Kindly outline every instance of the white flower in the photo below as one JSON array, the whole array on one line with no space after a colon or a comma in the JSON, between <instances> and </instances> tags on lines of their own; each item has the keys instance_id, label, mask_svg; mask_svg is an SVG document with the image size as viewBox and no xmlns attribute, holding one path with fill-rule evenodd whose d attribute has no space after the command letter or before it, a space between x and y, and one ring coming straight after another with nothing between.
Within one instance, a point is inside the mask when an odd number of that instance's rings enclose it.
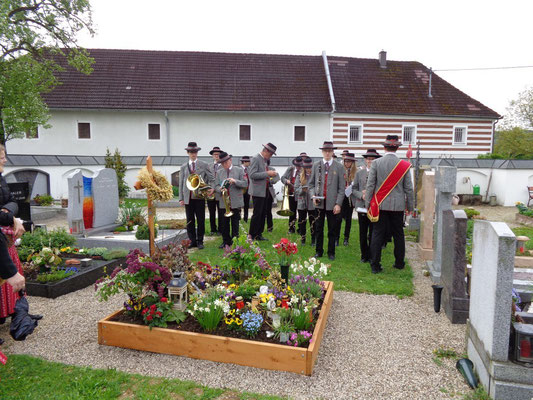
<instances>
[{"instance_id":1,"label":"white flower","mask_svg":"<svg viewBox=\"0 0 533 400\"><path fill-rule=\"evenodd\" d=\"M291 304L295 304L298 303L298 297L296 296L292 296L291 299Z\"/></svg>"},{"instance_id":2,"label":"white flower","mask_svg":"<svg viewBox=\"0 0 533 400\"><path fill-rule=\"evenodd\" d=\"M304 307L304 312L308 313L307 312L309 311L308 307Z\"/></svg>"},{"instance_id":3,"label":"white flower","mask_svg":"<svg viewBox=\"0 0 533 400\"><path fill-rule=\"evenodd\" d=\"M198 309L198 305L196 304L194 304L194 311L197 311Z\"/></svg>"},{"instance_id":4,"label":"white flower","mask_svg":"<svg viewBox=\"0 0 533 400\"><path fill-rule=\"evenodd\" d=\"M309 262L313 264L316 264L317 261L316 258L313 257L309 259Z\"/></svg>"},{"instance_id":5,"label":"white flower","mask_svg":"<svg viewBox=\"0 0 533 400\"><path fill-rule=\"evenodd\" d=\"M300 310L298 309L294 309L293 312L294 316L296 316L296 317L300 315Z\"/></svg>"},{"instance_id":6,"label":"white flower","mask_svg":"<svg viewBox=\"0 0 533 400\"><path fill-rule=\"evenodd\" d=\"M268 292L268 286L264 285L265 286L260 286L259 293L260 291L260 294L266 295Z\"/></svg>"},{"instance_id":7,"label":"white flower","mask_svg":"<svg viewBox=\"0 0 533 400\"><path fill-rule=\"evenodd\" d=\"M306 300L302 300L302 304L305 306L307 304Z\"/></svg>"},{"instance_id":8,"label":"white flower","mask_svg":"<svg viewBox=\"0 0 533 400\"><path fill-rule=\"evenodd\" d=\"M304 265L306 269L307 268L309 267L309 262L308 261L304 261Z\"/></svg>"},{"instance_id":9,"label":"white flower","mask_svg":"<svg viewBox=\"0 0 533 400\"><path fill-rule=\"evenodd\" d=\"M309 266L308 269L308 270L312 275L315 271L314 270L314 267L313 266Z\"/></svg>"},{"instance_id":10,"label":"white flower","mask_svg":"<svg viewBox=\"0 0 533 400\"><path fill-rule=\"evenodd\" d=\"M327 266L324 264L322 264L320 268L320 273L324 275L327 275Z\"/></svg>"},{"instance_id":11,"label":"white flower","mask_svg":"<svg viewBox=\"0 0 533 400\"><path fill-rule=\"evenodd\" d=\"M208 307L207 307L203 310L206 310L204 311L209 313L210 312L210 308Z\"/></svg>"}]
</instances>

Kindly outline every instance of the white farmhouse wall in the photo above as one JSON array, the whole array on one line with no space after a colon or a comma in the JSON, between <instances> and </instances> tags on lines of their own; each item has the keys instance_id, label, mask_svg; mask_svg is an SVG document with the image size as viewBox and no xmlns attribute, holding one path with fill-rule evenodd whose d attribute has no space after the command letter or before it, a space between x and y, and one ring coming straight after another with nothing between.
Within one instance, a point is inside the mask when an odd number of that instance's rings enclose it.
<instances>
[{"instance_id":1,"label":"white farmhouse wall","mask_svg":"<svg viewBox=\"0 0 533 400\"><path fill-rule=\"evenodd\" d=\"M108 147L112 151L117 147L123 156L145 156L185 155L184 149L189 141L196 141L202 149L201 155L206 155L212 147L218 146L231 154L240 155L253 155L261 149L261 144L269 142L274 143L278 148L277 154L281 156L294 156L305 150L310 155L320 155L319 146L330 137L330 118L328 114L282 113L218 113L168 112L170 154L167 154L167 127L164 112L76 111L66 111L52 110L51 129L39 128L39 139L14 139L7 143L8 154L56 155L77 155L104 156ZM77 122L89 122L91 126L91 139L78 139ZM148 140L148 127L149 123L160 123L161 140ZM251 141L239 141L239 124L251 124ZM306 142L294 142L294 125L306 126Z\"/></svg>"}]
</instances>

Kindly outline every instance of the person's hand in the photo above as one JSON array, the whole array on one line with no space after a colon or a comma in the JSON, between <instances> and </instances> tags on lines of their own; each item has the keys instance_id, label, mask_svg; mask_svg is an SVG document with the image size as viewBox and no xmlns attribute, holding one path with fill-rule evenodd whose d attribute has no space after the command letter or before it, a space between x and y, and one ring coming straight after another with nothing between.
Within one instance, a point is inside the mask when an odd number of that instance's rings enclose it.
<instances>
[{"instance_id":1,"label":"person's hand","mask_svg":"<svg viewBox=\"0 0 533 400\"><path fill-rule=\"evenodd\" d=\"M183 206L185 205L184 200L180 200L179 203L182 207Z\"/></svg>"},{"instance_id":2,"label":"person's hand","mask_svg":"<svg viewBox=\"0 0 533 400\"><path fill-rule=\"evenodd\" d=\"M15 275L10 278L7 279L7 283L8 283L13 287L13 291L16 292L20 291L20 290L24 289L25 285L25 278L21 274L17 272Z\"/></svg>"},{"instance_id":3,"label":"person's hand","mask_svg":"<svg viewBox=\"0 0 533 400\"><path fill-rule=\"evenodd\" d=\"M335 215L340 213L341 211L341 207L339 205L335 205L333 210L333 214L335 214Z\"/></svg>"},{"instance_id":4,"label":"person's hand","mask_svg":"<svg viewBox=\"0 0 533 400\"><path fill-rule=\"evenodd\" d=\"M277 175L277 172L272 170L268 170L270 171L267 171L267 175L270 177L273 177Z\"/></svg>"},{"instance_id":5,"label":"person's hand","mask_svg":"<svg viewBox=\"0 0 533 400\"><path fill-rule=\"evenodd\" d=\"M295 187L294 184L289 182L288 185L290 190L294 191Z\"/></svg>"},{"instance_id":6,"label":"person's hand","mask_svg":"<svg viewBox=\"0 0 533 400\"><path fill-rule=\"evenodd\" d=\"M15 238L20 238L25 232L25 230L22 223L22 220L18 218L15 218L13 219L14 223L14 234Z\"/></svg>"},{"instance_id":7,"label":"person's hand","mask_svg":"<svg viewBox=\"0 0 533 400\"><path fill-rule=\"evenodd\" d=\"M207 192L208 196L212 196L214 192L214 189L209 189Z\"/></svg>"},{"instance_id":8,"label":"person's hand","mask_svg":"<svg viewBox=\"0 0 533 400\"><path fill-rule=\"evenodd\" d=\"M228 180L230 183L231 184L235 184L235 179L233 178L228 178Z\"/></svg>"},{"instance_id":9,"label":"person's hand","mask_svg":"<svg viewBox=\"0 0 533 400\"><path fill-rule=\"evenodd\" d=\"M320 201L322 200L318 199L314 198L316 199L313 199L314 204L317 208L320 204Z\"/></svg>"},{"instance_id":10,"label":"person's hand","mask_svg":"<svg viewBox=\"0 0 533 400\"><path fill-rule=\"evenodd\" d=\"M10 211L5 208L2 208L0 211L5 213L9 213Z\"/></svg>"}]
</instances>

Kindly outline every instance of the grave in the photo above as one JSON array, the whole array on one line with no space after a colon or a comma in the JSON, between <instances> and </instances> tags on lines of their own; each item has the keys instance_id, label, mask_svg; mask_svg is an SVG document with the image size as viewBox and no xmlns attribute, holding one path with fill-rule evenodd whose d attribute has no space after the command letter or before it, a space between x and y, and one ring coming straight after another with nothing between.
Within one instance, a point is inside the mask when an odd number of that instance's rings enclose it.
<instances>
[{"instance_id":1,"label":"grave","mask_svg":"<svg viewBox=\"0 0 533 400\"><path fill-rule=\"evenodd\" d=\"M431 278L435 284L439 284L441 277L442 249L443 228L442 219L442 214L444 210L451 210L452 202L452 196L456 188L456 179L457 171L456 167L442 166L437 169L435 176L436 197L435 208L434 244L434 252L432 262L428 262L430 268Z\"/></svg>"},{"instance_id":2,"label":"grave","mask_svg":"<svg viewBox=\"0 0 533 400\"><path fill-rule=\"evenodd\" d=\"M502 222L476 221L474 228L470 306L469 319L467 323L467 352L482 383L491 397L496 400L530 400L533 396L533 369L509 361L512 294L515 250L515 236L508 226Z\"/></svg>"},{"instance_id":3,"label":"grave","mask_svg":"<svg viewBox=\"0 0 533 400\"><path fill-rule=\"evenodd\" d=\"M33 227L31 212L30 201L30 197L29 182L13 182L8 184L8 186L14 201L16 202L18 207L18 211L15 216L21 219L23 222L24 227L26 231L31 232Z\"/></svg>"},{"instance_id":4,"label":"grave","mask_svg":"<svg viewBox=\"0 0 533 400\"><path fill-rule=\"evenodd\" d=\"M452 324L465 324L468 317L469 309L469 297L467 293L466 276L466 243L467 221L466 213L462 210L444 210L442 222L443 226L442 249L441 276L441 285L443 286L442 299L444 311Z\"/></svg>"},{"instance_id":5,"label":"grave","mask_svg":"<svg viewBox=\"0 0 533 400\"><path fill-rule=\"evenodd\" d=\"M433 257L433 230L435 210L435 171L424 171L422 178L422 183L420 210L420 233L418 247L420 257L424 260L431 260Z\"/></svg>"}]
</instances>

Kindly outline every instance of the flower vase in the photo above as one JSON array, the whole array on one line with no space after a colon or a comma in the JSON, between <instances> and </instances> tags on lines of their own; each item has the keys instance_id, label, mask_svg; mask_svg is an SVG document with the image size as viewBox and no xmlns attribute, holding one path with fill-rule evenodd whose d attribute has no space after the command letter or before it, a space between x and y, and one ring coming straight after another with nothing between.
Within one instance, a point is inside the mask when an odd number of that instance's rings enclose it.
<instances>
[{"instance_id":1,"label":"flower vase","mask_svg":"<svg viewBox=\"0 0 533 400\"><path fill-rule=\"evenodd\" d=\"M280 339L280 343L285 343L289 340L290 334L289 332L281 332L279 336Z\"/></svg>"},{"instance_id":2,"label":"flower vase","mask_svg":"<svg viewBox=\"0 0 533 400\"><path fill-rule=\"evenodd\" d=\"M289 265L280 265L280 269L281 275L282 280L284 280L286 285L288 285L289 279Z\"/></svg>"}]
</instances>

